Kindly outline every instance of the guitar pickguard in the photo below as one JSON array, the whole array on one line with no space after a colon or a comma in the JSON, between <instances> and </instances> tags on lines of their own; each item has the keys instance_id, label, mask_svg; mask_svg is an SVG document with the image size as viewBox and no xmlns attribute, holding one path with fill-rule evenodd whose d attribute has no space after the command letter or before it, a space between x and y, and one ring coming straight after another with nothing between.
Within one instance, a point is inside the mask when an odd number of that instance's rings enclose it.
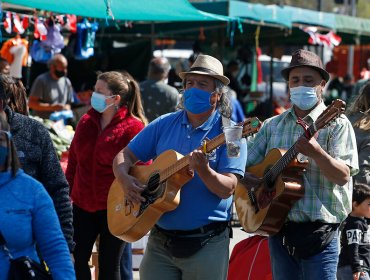
<instances>
[{"instance_id":1,"label":"guitar pickguard","mask_svg":"<svg viewBox=\"0 0 370 280\"><path fill-rule=\"evenodd\" d=\"M146 190L142 193L142 197L146 198L145 202L141 203L140 208L137 214L136 213L136 217L140 216L144 211L147 208L152 204L158 199L163 196L165 189L166 182L165 184L165 182L157 186L155 191L150 192L146 192Z\"/></svg>"},{"instance_id":2,"label":"guitar pickguard","mask_svg":"<svg viewBox=\"0 0 370 280\"><path fill-rule=\"evenodd\" d=\"M145 201L141 203L138 210L133 213L134 217L139 217L146 209L158 199L163 196L163 195L165 191L165 182L159 184L160 180L160 176L159 172L156 171L151 174L147 183L147 187L141 194L142 197L145 198ZM132 214L131 213L131 206L126 203L126 209L125 213L128 215Z\"/></svg>"}]
</instances>

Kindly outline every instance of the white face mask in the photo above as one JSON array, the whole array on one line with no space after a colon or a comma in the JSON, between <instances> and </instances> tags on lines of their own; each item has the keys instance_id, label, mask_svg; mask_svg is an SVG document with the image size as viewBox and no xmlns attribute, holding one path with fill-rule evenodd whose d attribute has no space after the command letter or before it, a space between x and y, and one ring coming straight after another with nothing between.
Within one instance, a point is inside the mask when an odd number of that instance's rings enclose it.
<instances>
[{"instance_id":1,"label":"white face mask","mask_svg":"<svg viewBox=\"0 0 370 280\"><path fill-rule=\"evenodd\" d=\"M290 99L292 103L292 104L296 105L299 109L304 110L308 110L312 108L317 104L318 100L317 94L316 91L316 87L310 87L300 86L298 87L290 88Z\"/></svg>"},{"instance_id":2,"label":"white face mask","mask_svg":"<svg viewBox=\"0 0 370 280\"><path fill-rule=\"evenodd\" d=\"M103 113L105 110L114 105L114 103L107 105L106 102L107 99L115 97L115 95L111 96L106 96L102 94L95 92L94 91L91 97L91 106L97 111L101 113Z\"/></svg>"}]
</instances>

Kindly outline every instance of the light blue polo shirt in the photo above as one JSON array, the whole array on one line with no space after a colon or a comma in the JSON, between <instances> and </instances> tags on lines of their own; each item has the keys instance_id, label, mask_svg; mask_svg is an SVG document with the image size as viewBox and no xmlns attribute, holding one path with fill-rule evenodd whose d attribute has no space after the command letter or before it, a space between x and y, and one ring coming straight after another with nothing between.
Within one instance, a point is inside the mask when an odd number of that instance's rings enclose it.
<instances>
[{"instance_id":1,"label":"light blue polo shirt","mask_svg":"<svg viewBox=\"0 0 370 280\"><path fill-rule=\"evenodd\" d=\"M202 141L206 138L211 139L222 133L222 118L219 112L215 111L204 124L199 127L194 129L188 120L186 111L183 110L164 115L156 119L146 127L130 142L128 146L138 159L144 162L155 158L165 151L172 149L185 156L202 145ZM173 230L188 230L197 228L215 221L226 221L230 220L232 200L232 196L227 199L222 199L209 191L195 171L195 176L180 189L180 204L175 210L164 213L157 224L164 229ZM209 157L209 161L210 167L219 173L233 173L243 176L244 174L247 153L245 141L243 143L239 158L228 158L225 143L211 153Z\"/></svg>"}]
</instances>

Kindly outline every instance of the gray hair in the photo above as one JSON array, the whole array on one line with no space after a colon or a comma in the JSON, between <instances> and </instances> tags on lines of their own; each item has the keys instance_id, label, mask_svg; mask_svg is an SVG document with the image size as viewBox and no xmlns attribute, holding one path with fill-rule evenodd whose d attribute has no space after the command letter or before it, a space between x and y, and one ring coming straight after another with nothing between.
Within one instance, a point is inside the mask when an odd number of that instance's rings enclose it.
<instances>
[{"instance_id":1,"label":"gray hair","mask_svg":"<svg viewBox=\"0 0 370 280\"><path fill-rule=\"evenodd\" d=\"M227 90L227 88L220 80L216 79L214 79L215 83L215 92L218 92L221 96L217 106L220 113L225 117L230 119L232 114L232 111L231 100L228 94L226 94ZM184 109L183 101L183 94L182 96L179 103L177 107L179 109ZM183 89L179 93L183 93L185 87L186 81L186 76L182 83L183 87Z\"/></svg>"},{"instance_id":2,"label":"gray hair","mask_svg":"<svg viewBox=\"0 0 370 280\"><path fill-rule=\"evenodd\" d=\"M219 108L220 113L225 117L230 119L232 114L232 108L230 96L227 94L226 94L228 90L226 86L219 80L216 79L215 81L216 85L216 91L220 93L221 95L218 106Z\"/></svg>"}]
</instances>

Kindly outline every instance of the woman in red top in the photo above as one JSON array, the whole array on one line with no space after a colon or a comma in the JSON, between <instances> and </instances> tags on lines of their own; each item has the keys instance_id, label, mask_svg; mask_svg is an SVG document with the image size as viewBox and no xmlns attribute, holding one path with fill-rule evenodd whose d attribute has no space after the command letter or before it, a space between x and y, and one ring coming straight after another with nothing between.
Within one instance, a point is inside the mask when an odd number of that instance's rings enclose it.
<instances>
[{"instance_id":1,"label":"woman in red top","mask_svg":"<svg viewBox=\"0 0 370 280\"><path fill-rule=\"evenodd\" d=\"M125 242L113 236L109 231L107 221L107 198L110 186L115 178L112 169L112 162L117 153L125 147L134 136L142 130L147 123L142 106L139 87L137 83L129 74L112 71L100 74L95 85L95 91L91 98L92 108L79 121L70 149L66 176L71 188L71 196L73 203L73 210L74 240L76 244L74 252L76 276L78 280L92 279L88 264L94 243L98 235L100 235L99 250L99 279L120 280L120 258L125 245Z\"/></svg>"}]
</instances>

